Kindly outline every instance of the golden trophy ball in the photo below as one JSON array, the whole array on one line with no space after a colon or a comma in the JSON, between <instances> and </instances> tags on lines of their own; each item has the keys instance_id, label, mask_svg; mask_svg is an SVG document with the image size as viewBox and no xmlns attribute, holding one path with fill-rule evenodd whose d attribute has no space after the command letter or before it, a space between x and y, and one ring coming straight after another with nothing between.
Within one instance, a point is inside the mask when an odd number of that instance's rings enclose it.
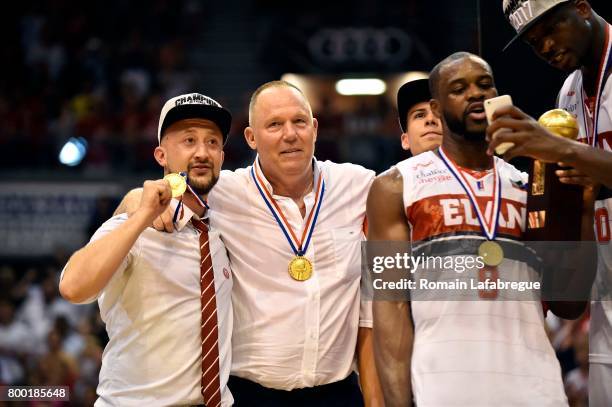
<instances>
[{"instance_id":1,"label":"golden trophy ball","mask_svg":"<svg viewBox=\"0 0 612 407\"><path fill-rule=\"evenodd\" d=\"M537 122L554 134L568 139L576 140L578 135L579 129L578 123L575 117L567 111L562 109L554 109L546 112L540 116Z\"/></svg>"}]
</instances>

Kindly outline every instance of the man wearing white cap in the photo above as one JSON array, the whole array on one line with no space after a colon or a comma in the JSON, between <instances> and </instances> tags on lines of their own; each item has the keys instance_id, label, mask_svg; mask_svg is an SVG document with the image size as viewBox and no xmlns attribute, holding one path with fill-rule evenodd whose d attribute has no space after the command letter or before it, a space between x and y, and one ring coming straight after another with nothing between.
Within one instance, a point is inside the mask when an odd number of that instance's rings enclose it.
<instances>
[{"instance_id":1,"label":"man wearing white cap","mask_svg":"<svg viewBox=\"0 0 612 407\"><path fill-rule=\"evenodd\" d=\"M208 224L206 197L217 181L223 160L223 145L231 123L231 114L214 100L204 95L194 93L173 98L166 102L161 112L158 134L159 145L154 152L155 159L164 169L165 179L145 182L138 209L129 218L124 214L111 218L100 227L87 245L72 256L63 271L60 286L62 296L73 303L88 303L97 299L109 337L103 356L96 406L186 405L229 406L234 402L227 385L231 362L231 334L233 319L231 301L232 278L228 257L218 232ZM174 209L176 232L172 234L163 233L147 226L169 206Z\"/></svg>"},{"instance_id":2,"label":"man wearing white cap","mask_svg":"<svg viewBox=\"0 0 612 407\"><path fill-rule=\"evenodd\" d=\"M612 26L594 11L586 0L503 0L503 13L518 33L512 41L519 37L529 44L537 55L554 67L569 74L558 95L558 106L574 114L580 126L579 143L553 136L515 107L496 112L499 117L487 131L491 135L499 128L509 129L514 132L501 132L493 139L489 149L491 154L496 145L508 141L516 144L508 153L507 158L518 155L524 155L550 162L561 162L575 169L557 171L562 182L584 184L591 180L602 184L595 202L595 230L598 242L598 270L592 293L590 335L589 401L592 406L612 405L612 269L612 245L610 237L612 206L612 83L609 79L612 68ZM509 118L500 117L507 114Z\"/></svg>"}]
</instances>

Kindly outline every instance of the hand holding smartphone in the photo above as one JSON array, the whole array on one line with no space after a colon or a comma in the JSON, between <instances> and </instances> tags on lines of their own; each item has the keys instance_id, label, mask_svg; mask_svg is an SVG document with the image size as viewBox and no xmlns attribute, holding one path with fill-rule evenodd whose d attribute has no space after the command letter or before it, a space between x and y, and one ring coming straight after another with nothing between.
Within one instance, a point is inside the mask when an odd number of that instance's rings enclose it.
<instances>
[{"instance_id":1,"label":"hand holding smartphone","mask_svg":"<svg viewBox=\"0 0 612 407\"><path fill-rule=\"evenodd\" d=\"M484 107L487 120L490 125L492 120L493 113L499 108L513 105L513 103L510 95L502 95L492 98L488 99L484 101ZM514 146L514 143L509 142L505 142L498 145L495 149L495 154L502 155L508 150ZM504 129L499 129L495 133L496 133Z\"/></svg>"}]
</instances>

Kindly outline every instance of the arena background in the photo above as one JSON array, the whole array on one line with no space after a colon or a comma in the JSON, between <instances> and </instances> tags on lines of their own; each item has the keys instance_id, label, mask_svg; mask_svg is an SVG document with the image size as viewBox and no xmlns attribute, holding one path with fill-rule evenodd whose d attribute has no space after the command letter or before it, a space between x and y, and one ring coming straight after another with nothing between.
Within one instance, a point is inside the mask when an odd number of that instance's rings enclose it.
<instances>
[{"instance_id":1,"label":"arena background","mask_svg":"<svg viewBox=\"0 0 612 407\"><path fill-rule=\"evenodd\" d=\"M406 157L400 146L394 95L402 82L427 70L453 51L465 50L480 54L492 65L500 94L511 93L515 104L535 117L552 107L564 76L536 58L527 46L519 42L505 52L500 51L513 34L501 11L501 0L371 1L336 2L315 0L303 4L278 0L172 1L89 1L54 0L17 2L2 12L0 59L0 175L0 384L71 385L73 405L93 405L102 350L107 339L96 305L73 306L60 299L57 290L58 275L72 251L84 244L95 229L110 216L122 194L162 173L153 159L159 111L166 98L193 90L214 97L233 112L234 122L226 149L225 169L233 169L252 163L253 155L243 140L249 95L259 84L283 77L301 86L310 99L320 124L316 155L320 160L349 161L380 171ZM548 318L551 338L560 358L572 406L584 402L588 316L579 321L569 322ZM334 90L335 81L345 78L377 78L386 81L387 91L379 96L342 96ZM593 9L612 22L610 1L592 0Z\"/></svg>"}]
</instances>

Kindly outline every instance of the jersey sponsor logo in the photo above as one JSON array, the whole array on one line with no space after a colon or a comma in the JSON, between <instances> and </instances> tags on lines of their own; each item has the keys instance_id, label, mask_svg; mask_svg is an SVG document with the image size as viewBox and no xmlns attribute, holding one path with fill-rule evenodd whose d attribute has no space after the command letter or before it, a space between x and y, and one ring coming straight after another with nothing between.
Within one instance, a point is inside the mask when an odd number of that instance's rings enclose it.
<instances>
[{"instance_id":1,"label":"jersey sponsor logo","mask_svg":"<svg viewBox=\"0 0 612 407\"><path fill-rule=\"evenodd\" d=\"M475 215L470 200L466 198L451 198L447 199L440 199L439 203L443 207L442 211L444 218L444 226L453 226L465 224L472 226L479 226L479 222ZM499 226L510 229L514 229L518 226L524 232L524 220L526 216L526 206L521 207L511 201L506 201L501 205L506 209L501 211L500 216L498 220ZM490 216L492 202L488 201L485 207L485 217Z\"/></svg>"},{"instance_id":2,"label":"jersey sponsor logo","mask_svg":"<svg viewBox=\"0 0 612 407\"><path fill-rule=\"evenodd\" d=\"M575 118L577 118L577 114L574 112L576 112L578 107L578 103L576 102L577 103L573 103L567 104L564 108L564 110L566 110L572 114Z\"/></svg>"},{"instance_id":3,"label":"jersey sponsor logo","mask_svg":"<svg viewBox=\"0 0 612 407\"><path fill-rule=\"evenodd\" d=\"M433 164L433 160L428 161L430 162L424 163L417 163L416 165L412 166L412 170L418 170L419 168L423 168L428 166L432 164Z\"/></svg>"},{"instance_id":4,"label":"jersey sponsor logo","mask_svg":"<svg viewBox=\"0 0 612 407\"><path fill-rule=\"evenodd\" d=\"M437 235L453 233L459 234L466 232L482 232L478 219L470 201L464 194L446 194L420 199L406 209L406 215L408 220L413 227L412 236L414 241L424 240ZM526 207L524 203L502 198L500 205L499 223L498 232L502 234L519 238L525 229ZM485 208L484 216L489 218L492 208L492 202L490 197L478 197L479 204Z\"/></svg>"},{"instance_id":5,"label":"jersey sponsor logo","mask_svg":"<svg viewBox=\"0 0 612 407\"><path fill-rule=\"evenodd\" d=\"M446 169L434 169L430 170L421 170L416 174L417 184L422 184L437 183L452 180L452 176L448 172Z\"/></svg>"}]
</instances>

